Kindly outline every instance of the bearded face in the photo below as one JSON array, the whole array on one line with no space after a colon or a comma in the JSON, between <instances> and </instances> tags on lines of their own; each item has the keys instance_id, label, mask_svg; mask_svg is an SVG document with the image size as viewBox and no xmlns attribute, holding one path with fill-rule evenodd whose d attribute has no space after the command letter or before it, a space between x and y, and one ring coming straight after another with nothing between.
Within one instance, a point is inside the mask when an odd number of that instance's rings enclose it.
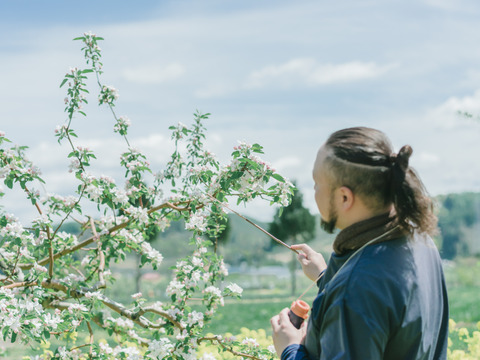
<instances>
[{"instance_id":1,"label":"bearded face","mask_svg":"<svg viewBox=\"0 0 480 360\"><path fill-rule=\"evenodd\" d=\"M331 234L334 232L338 218L338 217L335 205L334 206L333 191L330 195L329 208L328 207L329 220L326 220L321 217L320 220L320 225L323 230L328 233Z\"/></svg>"}]
</instances>

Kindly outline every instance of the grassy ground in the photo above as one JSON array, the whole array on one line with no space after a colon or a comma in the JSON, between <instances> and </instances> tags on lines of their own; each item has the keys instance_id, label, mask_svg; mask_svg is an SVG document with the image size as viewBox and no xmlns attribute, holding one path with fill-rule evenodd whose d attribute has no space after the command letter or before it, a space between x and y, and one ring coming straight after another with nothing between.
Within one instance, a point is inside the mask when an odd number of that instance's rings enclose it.
<instances>
[{"instance_id":1,"label":"grassy ground","mask_svg":"<svg viewBox=\"0 0 480 360\"><path fill-rule=\"evenodd\" d=\"M311 282L300 275L295 298L290 295L289 278L278 278L274 276L259 276L255 277L237 274L232 274L227 280L237 283L245 288L243 300L227 300L225 307L219 309L215 320L209 324L206 330L213 333L222 334L229 333L238 334L243 326L252 329L266 329L267 335L271 333L269 320L282 309L289 306L294 299L307 288ZM480 307L478 301L480 294L480 260L475 258L461 259L454 263L445 264L445 272L449 294L450 316L459 324L472 330L476 328L476 323L480 321ZM110 291L110 296L127 304L131 301L130 295L134 292L134 283L131 274L119 270L117 274L118 278L117 284ZM167 276L162 276L144 282L142 286L142 292L149 297L161 300L166 298L163 290L168 280ZM0 357L2 359L21 359L24 354L29 353L28 347L17 344L8 346L7 355ZM315 288L311 288L303 298L311 304L315 295ZM79 338L88 334L79 334Z\"/></svg>"},{"instance_id":2,"label":"grassy ground","mask_svg":"<svg viewBox=\"0 0 480 360\"><path fill-rule=\"evenodd\" d=\"M480 259L476 258L467 258L463 259L459 259L454 263L445 266L445 274L447 283L450 311L450 317L460 324L470 329L476 329L476 323L480 321L480 308L479 304L480 294Z\"/></svg>"}]
</instances>

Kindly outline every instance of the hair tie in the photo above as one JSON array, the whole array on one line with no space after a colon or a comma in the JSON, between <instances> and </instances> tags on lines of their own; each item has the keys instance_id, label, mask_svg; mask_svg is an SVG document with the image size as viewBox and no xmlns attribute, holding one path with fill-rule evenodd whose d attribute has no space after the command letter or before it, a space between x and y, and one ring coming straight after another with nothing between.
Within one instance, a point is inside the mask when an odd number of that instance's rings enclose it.
<instances>
[{"instance_id":1,"label":"hair tie","mask_svg":"<svg viewBox=\"0 0 480 360\"><path fill-rule=\"evenodd\" d=\"M397 154L395 153L391 153L388 158L389 163L393 166L396 163L397 159Z\"/></svg>"}]
</instances>

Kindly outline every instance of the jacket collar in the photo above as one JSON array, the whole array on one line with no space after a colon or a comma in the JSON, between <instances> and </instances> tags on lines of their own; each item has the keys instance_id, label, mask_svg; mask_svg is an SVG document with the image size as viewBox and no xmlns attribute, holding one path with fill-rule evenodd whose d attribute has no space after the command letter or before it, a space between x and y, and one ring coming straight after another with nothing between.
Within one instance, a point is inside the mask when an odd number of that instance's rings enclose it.
<instances>
[{"instance_id":1,"label":"jacket collar","mask_svg":"<svg viewBox=\"0 0 480 360\"><path fill-rule=\"evenodd\" d=\"M337 236L333 244L333 249L336 255L342 255L348 252L359 248L369 241L387 232L384 237L379 238L375 243L383 242L404 236L408 234L408 232L399 226L395 214L386 213L355 223L342 230Z\"/></svg>"}]
</instances>

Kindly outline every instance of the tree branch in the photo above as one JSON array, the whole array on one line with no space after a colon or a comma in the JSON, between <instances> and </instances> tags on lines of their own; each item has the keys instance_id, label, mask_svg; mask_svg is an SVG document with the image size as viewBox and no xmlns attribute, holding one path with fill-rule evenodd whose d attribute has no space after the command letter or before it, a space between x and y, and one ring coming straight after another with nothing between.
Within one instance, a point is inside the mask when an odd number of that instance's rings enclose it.
<instances>
[{"instance_id":1,"label":"tree branch","mask_svg":"<svg viewBox=\"0 0 480 360\"><path fill-rule=\"evenodd\" d=\"M229 352L236 356L253 359L256 360L261 360L261 359L253 355L243 353L236 351L230 346L226 345L218 336L214 336L210 337L203 337L196 340L199 345L201 341L209 341L214 342L214 341L224 349Z\"/></svg>"},{"instance_id":2,"label":"tree branch","mask_svg":"<svg viewBox=\"0 0 480 360\"><path fill-rule=\"evenodd\" d=\"M82 242L74 246L65 249L53 255L53 261L63 256L71 253L76 251L81 248L90 244L95 241L95 235L90 237ZM152 208L148 210L148 214L159 210L163 208L170 208L179 211L188 211L192 210L187 206L182 208L176 205L169 202L167 202ZM107 230L107 235L124 228L127 227L131 220L125 222L114 226ZM28 270L32 268L34 264L19 264L19 267L23 270ZM45 265L51 261L50 257L45 258L38 262L39 265ZM197 208L201 208L204 206L203 204Z\"/></svg>"}]
</instances>

